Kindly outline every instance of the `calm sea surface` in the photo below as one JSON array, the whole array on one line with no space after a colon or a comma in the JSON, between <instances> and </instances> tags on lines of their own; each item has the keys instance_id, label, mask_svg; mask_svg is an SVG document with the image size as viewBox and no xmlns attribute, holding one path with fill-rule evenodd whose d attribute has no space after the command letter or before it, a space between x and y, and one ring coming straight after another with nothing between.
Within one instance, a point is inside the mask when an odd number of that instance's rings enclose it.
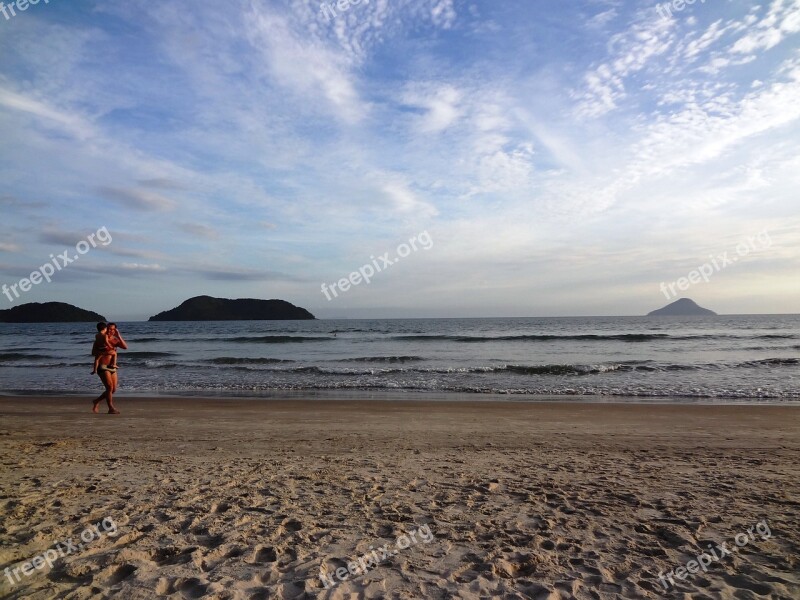
<instances>
[{"instance_id":1,"label":"calm sea surface","mask_svg":"<svg viewBox=\"0 0 800 600\"><path fill-rule=\"evenodd\" d=\"M729 400L746 399L777 403L800 399L800 315L672 318L623 317L278 321L232 322L143 322L119 323L130 350L119 352L121 393L273 396L277 391L344 390L389 391L410 396L422 392L517 395L583 395L587 400L608 397ZM0 389L4 393L97 393L101 388L98 377L90 375L94 324L0 324Z\"/></svg>"}]
</instances>

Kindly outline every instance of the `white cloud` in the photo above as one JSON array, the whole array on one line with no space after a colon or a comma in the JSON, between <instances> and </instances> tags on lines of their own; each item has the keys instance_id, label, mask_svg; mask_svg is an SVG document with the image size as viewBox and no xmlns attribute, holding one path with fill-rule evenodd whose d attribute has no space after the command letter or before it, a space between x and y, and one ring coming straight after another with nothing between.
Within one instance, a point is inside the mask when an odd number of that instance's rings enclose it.
<instances>
[{"instance_id":1,"label":"white cloud","mask_svg":"<svg viewBox=\"0 0 800 600\"><path fill-rule=\"evenodd\" d=\"M460 104L462 99L462 92L448 84L440 85L434 84L432 85L415 85L404 94L403 102L408 105L422 109L423 113L417 121L417 127L421 133L438 133L445 130L455 123L463 114Z\"/></svg>"},{"instance_id":2,"label":"white cloud","mask_svg":"<svg viewBox=\"0 0 800 600\"><path fill-rule=\"evenodd\" d=\"M584 75L584 90L575 94L578 101L577 112L579 116L592 118L601 116L617 108L619 103L627 96L625 79L629 76L643 70L651 60L665 54L673 45L675 40L672 31L674 24L672 20L645 18L634 24L627 32L614 35L609 42L609 59Z\"/></svg>"},{"instance_id":3,"label":"white cloud","mask_svg":"<svg viewBox=\"0 0 800 600\"><path fill-rule=\"evenodd\" d=\"M454 0L437 0L431 9L431 16L434 24L445 29L452 27L457 17L456 11L454 5Z\"/></svg>"},{"instance_id":4,"label":"white cloud","mask_svg":"<svg viewBox=\"0 0 800 600\"><path fill-rule=\"evenodd\" d=\"M750 54L759 50L768 50L778 45L788 35L800 32L800 0L773 0L767 15L760 21L752 25L746 34L732 46L731 53Z\"/></svg>"},{"instance_id":5,"label":"white cloud","mask_svg":"<svg viewBox=\"0 0 800 600\"><path fill-rule=\"evenodd\" d=\"M386 194L393 209L399 213L404 214L411 214L419 217L428 218L436 216L439 213L435 206L418 198L416 194L403 182L399 180L385 182L382 187L382 191Z\"/></svg>"},{"instance_id":6,"label":"white cloud","mask_svg":"<svg viewBox=\"0 0 800 600\"><path fill-rule=\"evenodd\" d=\"M72 112L67 112L56 109L44 102L0 87L0 106L27 114L37 118L38 122L44 126L55 127L72 135L81 140L85 139L94 135L94 128L89 121Z\"/></svg>"},{"instance_id":7,"label":"white cloud","mask_svg":"<svg viewBox=\"0 0 800 600\"><path fill-rule=\"evenodd\" d=\"M357 92L354 79L348 71L352 61L344 52L318 42L312 38L295 33L289 19L253 2L247 25L250 42L263 58L266 68L276 81L290 89L310 103L319 103L320 95L329 103L331 113L347 122L355 122L363 118L368 111L368 106L361 101Z\"/></svg>"},{"instance_id":8,"label":"white cloud","mask_svg":"<svg viewBox=\"0 0 800 600\"><path fill-rule=\"evenodd\" d=\"M162 272L166 271L166 268L158 264L127 263L122 263L121 268L125 270L134 271Z\"/></svg>"}]
</instances>

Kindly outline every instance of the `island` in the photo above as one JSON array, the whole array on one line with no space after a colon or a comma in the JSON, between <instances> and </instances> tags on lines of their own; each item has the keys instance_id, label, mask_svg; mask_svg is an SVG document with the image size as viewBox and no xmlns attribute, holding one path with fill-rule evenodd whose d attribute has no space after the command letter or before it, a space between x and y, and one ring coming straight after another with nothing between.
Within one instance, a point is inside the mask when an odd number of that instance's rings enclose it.
<instances>
[{"instance_id":1,"label":"island","mask_svg":"<svg viewBox=\"0 0 800 600\"><path fill-rule=\"evenodd\" d=\"M715 312L701 307L692 300L688 298L682 298L658 310L651 311L647 316L717 316Z\"/></svg>"},{"instance_id":2,"label":"island","mask_svg":"<svg viewBox=\"0 0 800 600\"><path fill-rule=\"evenodd\" d=\"M149 321L222 321L245 320L314 320L315 316L308 311L283 300L273 299L269 300L253 299L232 299L216 298L208 296L198 296L187 300L177 307L160 313L149 318Z\"/></svg>"},{"instance_id":3,"label":"island","mask_svg":"<svg viewBox=\"0 0 800 600\"><path fill-rule=\"evenodd\" d=\"M0 322L7 323L50 323L73 322L106 322L106 318L101 315L63 302L46 302L44 303L28 303L0 311Z\"/></svg>"}]
</instances>

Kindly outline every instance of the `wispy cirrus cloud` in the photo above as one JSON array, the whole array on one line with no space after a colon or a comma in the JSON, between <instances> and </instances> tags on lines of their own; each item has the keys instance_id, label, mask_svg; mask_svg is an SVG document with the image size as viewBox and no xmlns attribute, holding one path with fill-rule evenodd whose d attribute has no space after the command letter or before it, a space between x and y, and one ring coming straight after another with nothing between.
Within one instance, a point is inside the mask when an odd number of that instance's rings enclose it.
<instances>
[{"instance_id":1,"label":"wispy cirrus cloud","mask_svg":"<svg viewBox=\"0 0 800 600\"><path fill-rule=\"evenodd\" d=\"M40 100L24 94L0 87L0 105L11 111L34 118L38 124L48 127L52 127L68 133L79 139L85 139L94 135L94 128L89 120L79 115L60 110L49 105L46 101Z\"/></svg>"}]
</instances>

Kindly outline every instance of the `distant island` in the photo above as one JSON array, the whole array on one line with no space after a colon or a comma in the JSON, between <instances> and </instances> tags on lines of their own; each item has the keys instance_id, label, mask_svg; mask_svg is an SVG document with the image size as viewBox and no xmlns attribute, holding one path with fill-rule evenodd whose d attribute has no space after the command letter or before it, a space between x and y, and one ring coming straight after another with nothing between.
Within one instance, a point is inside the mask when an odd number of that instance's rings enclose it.
<instances>
[{"instance_id":1,"label":"distant island","mask_svg":"<svg viewBox=\"0 0 800 600\"><path fill-rule=\"evenodd\" d=\"M646 316L714 316L718 314L716 312L701 307L692 300L687 298L682 298L660 309L651 312Z\"/></svg>"},{"instance_id":2,"label":"distant island","mask_svg":"<svg viewBox=\"0 0 800 600\"><path fill-rule=\"evenodd\" d=\"M46 323L69 322L97 322L106 321L105 317L97 313L90 311L62 302L48 302L44 303L28 303L4 310L0 310L0 322L9 323Z\"/></svg>"},{"instance_id":3,"label":"distant island","mask_svg":"<svg viewBox=\"0 0 800 600\"><path fill-rule=\"evenodd\" d=\"M250 299L231 299L215 298L208 296L199 296L187 300L177 307L160 313L149 318L149 321L222 321L245 320L314 320L315 316L307 310L282 300L274 299L270 300Z\"/></svg>"}]
</instances>

